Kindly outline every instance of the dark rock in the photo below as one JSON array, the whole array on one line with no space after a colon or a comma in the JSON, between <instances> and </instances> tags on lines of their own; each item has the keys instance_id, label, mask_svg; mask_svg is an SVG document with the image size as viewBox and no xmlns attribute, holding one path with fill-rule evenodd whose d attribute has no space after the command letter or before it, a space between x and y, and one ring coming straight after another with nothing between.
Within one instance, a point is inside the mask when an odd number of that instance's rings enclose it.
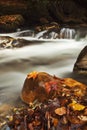
<instances>
[{"instance_id":1,"label":"dark rock","mask_svg":"<svg viewBox=\"0 0 87 130\"><path fill-rule=\"evenodd\" d=\"M6 15L19 14L24 15L26 13L27 7L28 6L26 1L24 0L0 0L0 15Z\"/></svg>"},{"instance_id":2,"label":"dark rock","mask_svg":"<svg viewBox=\"0 0 87 130\"><path fill-rule=\"evenodd\" d=\"M81 52L78 57L76 63L75 63L73 71L79 73L87 74L87 45Z\"/></svg>"},{"instance_id":3,"label":"dark rock","mask_svg":"<svg viewBox=\"0 0 87 130\"><path fill-rule=\"evenodd\" d=\"M87 8L87 0L81 0L83 1L79 0L75 1L77 0L73 0L76 2L78 2L76 3L83 7Z\"/></svg>"},{"instance_id":4,"label":"dark rock","mask_svg":"<svg viewBox=\"0 0 87 130\"><path fill-rule=\"evenodd\" d=\"M46 18L42 17L41 19L40 17L40 23L43 24L48 24L49 22Z\"/></svg>"},{"instance_id":5,"label":"dark rock","mask_svg":"<svg viewBox=\"0 0 87 130\"><path fill-rule=\"evenodd\" d=\"M59 30L60 29L60 25L56 22L50 22L52 23L41 25L43 26L37 26L35 27L35 31L38 32L46 30L50 30L51 31L57 29L55 30Z\"/></svg>"},{"instance_id":6,"label":"dark rock","mask_svg":"<svg viewBox=\"0 0 87 130\"><path fill-rule=\"evenodd\" d=\"M0 30L2 30L2 32L5 31L7 32L14 31L18 28L23 25L24 21L23 17L20 15L6 15L4 16L0 16Z\"/></svg>"}]
</instances>

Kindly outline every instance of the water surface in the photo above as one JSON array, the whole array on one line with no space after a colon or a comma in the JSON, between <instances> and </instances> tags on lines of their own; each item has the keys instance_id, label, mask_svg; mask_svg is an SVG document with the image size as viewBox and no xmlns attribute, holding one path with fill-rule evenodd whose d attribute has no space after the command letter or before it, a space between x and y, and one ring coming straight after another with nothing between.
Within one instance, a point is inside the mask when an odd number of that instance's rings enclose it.
<instances>
[{"instance_id":1,"label":"water surface","mask_svg":"<svg viewBox=\"0 0 87 130\"><path fill-rule=\"evenodd\" d=\"M20 37L29 40L37 40L38 42L29 46L21 47L23 48L5 49L1 49L0 52L0 105L6 104L10 104L12 105L17 104L21 101L20 98L20 93L23 86L24 81L26 77L26 75L32 71L44 71L50 74L55 75L62 78L67 77L71 77L86 84L87 84L86 77L86 76L74 74L73 71L73 67L80 52L86 45L86 41L85 39L77 41L73 39L39 39L30 37ZM4 34L4 36L8 35L16 37L17 32L12 34ZM39 43L40 41L41 40L41 43Z\"/></svg>"}]
</instances>

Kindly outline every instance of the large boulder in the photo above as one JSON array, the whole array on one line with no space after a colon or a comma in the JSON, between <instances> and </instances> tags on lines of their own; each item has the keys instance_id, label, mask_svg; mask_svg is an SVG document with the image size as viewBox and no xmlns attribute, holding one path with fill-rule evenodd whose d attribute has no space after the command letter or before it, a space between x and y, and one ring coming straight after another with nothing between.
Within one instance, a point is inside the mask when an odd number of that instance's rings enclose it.
<instances>
[{"instance_id":1,"label":"large boulder","mask_svg":"<svg viewBox=\"0 0 87 130\"><path fill-rule=\"evenodd\" d=\"M74 70L73 68L74 72L80 73L87 74L87 45L81 52L78 57L76 62L74 66Z\"/></svg>"},{"instance_id":2,"label":"large boulder","mask_svg":"<svg viewBox=\"0 0 87 130\"><path fill-rule=\"evenodd\" d=\"M33 101L37 100L41 102L45 102L49 100L49 99L60 98L58 99L63 98L64 100L64 98L68 99L69 98L72 100L77 100L75 99L81 100L81 98L87 94L86 91L86 86L83 84L74 80L75 79L68 78L62 79L44 72L31 72L33 73L29 73L26 78L22 89L21 96L22 100L28 104L31 102L35 102Z\"/></svg>"}]
</instances>

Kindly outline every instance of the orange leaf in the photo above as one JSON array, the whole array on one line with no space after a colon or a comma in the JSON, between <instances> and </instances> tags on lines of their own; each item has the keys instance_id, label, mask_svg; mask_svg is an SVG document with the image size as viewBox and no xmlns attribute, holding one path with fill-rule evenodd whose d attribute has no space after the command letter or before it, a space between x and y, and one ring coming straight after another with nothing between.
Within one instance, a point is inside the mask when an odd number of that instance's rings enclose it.
<instances>
[{"instance_id":1,"label":"orange leaf","mask_svg":"<svg viewBox=\"0 0 87 130\"><path fill-rule=\"evenodd\" d=\"M61 116L62 115L66 114L66 108L64 107L59 108L55 109L55 112L56 114Z\"/></svg>"},{"instance_id":2,"label":"orange leaf","mask_svg":"<svg viewBox=\"0 0 87 130\"><path fill-rule=\"evenodd\" d=\"M31 78L35 79L37 77L38 73L39 72L34 71L30 73L27 75L28 80L29 79Z\"/></svg>"}]
</instances>

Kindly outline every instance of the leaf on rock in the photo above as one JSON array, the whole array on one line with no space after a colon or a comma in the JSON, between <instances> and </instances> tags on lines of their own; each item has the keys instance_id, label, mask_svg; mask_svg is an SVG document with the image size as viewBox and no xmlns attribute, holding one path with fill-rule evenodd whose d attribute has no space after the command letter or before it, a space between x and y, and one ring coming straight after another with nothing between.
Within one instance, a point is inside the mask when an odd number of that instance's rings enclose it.
<instances>
[{"instance_id":1,"label":"leaf on rock","mask_svg":"<svg viewBox=\"0 0 87 130\"><path fill-rule=\"evenodd\" d=\"M46 93L47 91L48 95L51 90L51 87L49 83L47 81L45 84Z\"/></svg>"},{"instance_id":2,"label":"leaf on rock","mask_svg":"<svg viewBox=\"0 0 87 130\"><path fill-rule=\"evenodd\" d=\"M78 116L79 119L83 121L86 121L87 123L87 116L79 115L81 116Z\"/></svg>"},{"instance_id":3,"label":"leaf on rock","mask_svg":"<svg viewBox=\"0 0 87 130\"><path fill-rule=\"evenodd\" d=\"M73 101L73 102L69 104L69 108L70 106L75 112L76 110L80 111L85 109L85 106L80 104L75 101Z\"/></svg>"},{"instance_id":4,"label":"leaf on rock","mask_svg":"<svg viewBox=\"0 0 87 130\"><path fill-rule=\"evenodd\" d=\"M35 79L37 77L38 73L39 72L34 71L30 73L27 75L28 80L29 79L31 78Z\"/></svg>"},{"instance_id":5,"label":"leaf on rock","mask_svg":"<svg viewBox=\"0 0 87 130\"><path fill-rule=\"evenodd\" d=\"M58 115L62 116L62 115L66 114L66 108L64 107L59 108L55 109L55 113Z\"/></svg>"}]
</instances>

